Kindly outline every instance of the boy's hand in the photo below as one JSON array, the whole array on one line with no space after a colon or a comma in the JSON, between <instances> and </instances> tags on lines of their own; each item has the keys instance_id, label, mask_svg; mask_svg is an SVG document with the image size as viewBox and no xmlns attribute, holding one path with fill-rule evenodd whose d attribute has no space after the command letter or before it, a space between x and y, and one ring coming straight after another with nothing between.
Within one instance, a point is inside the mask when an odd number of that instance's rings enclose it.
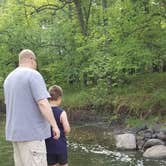
<instances>
[{"instance_id":1,"label":"boy's hand","mask_svg":"<svg viewBox=\"0 0 166 166\"><path fill-rule=\"evenodd\" d=\"M57 140L57 138L58 140L60 136L60 132L59 128L55 127L53 127L52 130L53 134L53 138Z\"/></svg>"}]
</instances>

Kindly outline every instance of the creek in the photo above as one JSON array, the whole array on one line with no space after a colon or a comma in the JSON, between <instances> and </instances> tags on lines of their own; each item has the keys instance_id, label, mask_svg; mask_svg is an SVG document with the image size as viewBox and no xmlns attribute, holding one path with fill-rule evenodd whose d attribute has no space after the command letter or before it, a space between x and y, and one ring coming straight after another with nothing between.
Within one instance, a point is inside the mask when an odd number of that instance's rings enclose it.
<instances>
[{"instance_id":1,"label":"creek","mask_svg":"<svg viewBox=\"0 0 166 166\"><path fill-rule=\"evenodd\" d=\"M68 148L69 152L69 166L166 166L166 160L157 160L147 159L143 158L141 153L137 151L120 151L116 150L114 145L115 145L113 137L112 131L106 124L102 123L87 123L83 122L82 124L71 124L72 130L68 138L69 146ZM4 120L5 118L3 114L2 119L0 115L0 166L12 166L14 165L13 160L13 153L12 146L10 142L5 141L5 135L4 130L5 122Z\"/></svg>"},{"instance_id":2,"label":"creek","mask_svg":"<svg viewBox=\"0 0 166 166\"><path fill-rule=\"evenodd\" d=\"M136 151L119 151L115 149L113 135L109 128L104 124L100 123L88 123L90 124L73 125L72 123L72 131L68 139L69 141L69 166L123 166L166 166L166 160L156 160L148 159L144 158L140 152Z\"/></svg>"}]
</instances>

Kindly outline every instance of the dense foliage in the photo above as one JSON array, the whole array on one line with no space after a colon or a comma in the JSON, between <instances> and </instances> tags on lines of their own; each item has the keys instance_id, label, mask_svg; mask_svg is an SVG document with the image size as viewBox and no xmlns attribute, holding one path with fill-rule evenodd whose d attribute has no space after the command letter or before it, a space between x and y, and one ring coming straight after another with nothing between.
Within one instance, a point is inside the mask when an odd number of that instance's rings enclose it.
<instances>
[{"instance_id":1,"label":"dense foliage","mask_svg":"<svg viewBox=\"0 0 166 166\"><path fill-rule=\"evenodd\" d=\"M166 13L166 4L165 0L7 0L2 0L0 3L0 81L1 90L3 81L6 75L17 66L18 60L17 54L24 48L32 49L36 54L38 58L39 69L45 78L48 85L55 84L59 84L64 88L70 89L74 87L86 89L91 89L89 96L94 105L103 104L108 100L102 100L101 96L108 96L113 92L112 87L118 87L129 83L131 75L166 71ZM88 93L81 92L80 95L83 100L79 102L84 101ZM162 103L165 103L165 97L163 97Z\"/></svg>"},{"instance_id":2,"label":"dense foliage","mask_svg":"<svg viewBox=\"0 0 166 166\"><path fill-rule=\"evenodd\" d=\"M37 54L39 62L39 70L43 73L48 84L56 83L64 86L73 85L85 86L96 85L99 80L105 80L110 87L126 81L127 75L146 72L161 72L166 70L166 57L165 53L166 49L165 45L166 41L166 22L165 18L166 4L164 0L110 0L34 0L10 0L8 1L1 1L0 6L0 62L1 66L0 81L2 82L5 75L17 65L17 55L22 48L30 48Z\"/></svg>"}]
</instances>

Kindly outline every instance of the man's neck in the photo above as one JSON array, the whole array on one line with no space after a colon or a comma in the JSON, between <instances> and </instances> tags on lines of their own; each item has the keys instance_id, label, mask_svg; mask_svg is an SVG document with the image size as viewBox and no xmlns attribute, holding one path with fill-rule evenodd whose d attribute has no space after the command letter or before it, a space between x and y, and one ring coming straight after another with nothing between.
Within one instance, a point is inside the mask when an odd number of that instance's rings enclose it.
<instances>
[{"instance_id":1,"label":"man's neck","mask_svg":"<svg viewBox=\"0 0 166 166\"><path fill-rule=\"evenodd\" d=\"M30 69L34 69L31 65L27 64L19 64L19 67L30 68Z\"/></svg>"}]
</instances>

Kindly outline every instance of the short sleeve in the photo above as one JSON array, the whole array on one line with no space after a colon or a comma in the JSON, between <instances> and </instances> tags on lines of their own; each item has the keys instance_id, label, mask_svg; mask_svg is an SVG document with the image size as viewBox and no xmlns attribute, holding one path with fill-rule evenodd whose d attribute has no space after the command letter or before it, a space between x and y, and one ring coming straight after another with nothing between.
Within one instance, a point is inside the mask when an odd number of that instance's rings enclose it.
<instances>
[{"instance_id":1,"label":"short sleeve","mask_svg":"<svg viewBox=\"0 0 166 166\"><path fill-rule=\"evenodd\" d=\"M47 90L45 82L43 78L40 73L36 72L35 72L31 75L30 80L30 86L33 98L34 98L36 102L42 99L46 99L50 97L50 96Z\"/></svg>"}]
</instances>

